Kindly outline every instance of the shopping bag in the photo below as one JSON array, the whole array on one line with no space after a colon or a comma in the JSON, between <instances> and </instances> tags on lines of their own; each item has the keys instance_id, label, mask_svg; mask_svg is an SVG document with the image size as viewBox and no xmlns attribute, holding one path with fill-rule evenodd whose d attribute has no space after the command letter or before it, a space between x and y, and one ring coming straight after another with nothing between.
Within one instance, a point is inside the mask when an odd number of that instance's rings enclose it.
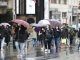
<instances>
[{"instance_id":1,"label":"shopping bag","mask_svg":"<svg viewBox=\"0 0 80 60\"><path fill-rule=\"evenodd\" d=\"M61 41L62 44L66 44L66 38L62 38Z\"/></svg>"}]
</instances>

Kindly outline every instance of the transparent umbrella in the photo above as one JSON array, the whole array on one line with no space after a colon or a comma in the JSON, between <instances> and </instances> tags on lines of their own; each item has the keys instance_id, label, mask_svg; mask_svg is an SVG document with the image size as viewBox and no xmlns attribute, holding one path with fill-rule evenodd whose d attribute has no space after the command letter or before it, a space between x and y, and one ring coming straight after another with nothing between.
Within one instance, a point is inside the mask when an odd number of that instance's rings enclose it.
<instances>
[{"instance_id":1,"label":"transparent umbrella","mask_svg":"<svg viewBox=\"0 0 80 60\"><path fill-rule=\"evenodd\" d=\"M50 22L47 20L40 20L38 23L39 26L45 26L50 25Z\"/></svg>"}]
</instances>

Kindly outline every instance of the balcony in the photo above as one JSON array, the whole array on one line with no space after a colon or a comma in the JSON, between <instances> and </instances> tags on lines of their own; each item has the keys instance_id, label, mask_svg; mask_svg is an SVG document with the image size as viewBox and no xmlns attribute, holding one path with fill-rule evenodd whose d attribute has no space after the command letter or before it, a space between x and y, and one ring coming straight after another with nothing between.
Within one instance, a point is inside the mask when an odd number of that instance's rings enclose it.
<instances>
[{"instance_id":1,"label":"balcony","mask_svg":"<svg viewBox=\"0 0 80 60\"><path fill-rule=\"evenodd\" d=\"M4 1L0 1L0 7L6 7L8 5L7 2Z\"/></svg>"}]
</instances>

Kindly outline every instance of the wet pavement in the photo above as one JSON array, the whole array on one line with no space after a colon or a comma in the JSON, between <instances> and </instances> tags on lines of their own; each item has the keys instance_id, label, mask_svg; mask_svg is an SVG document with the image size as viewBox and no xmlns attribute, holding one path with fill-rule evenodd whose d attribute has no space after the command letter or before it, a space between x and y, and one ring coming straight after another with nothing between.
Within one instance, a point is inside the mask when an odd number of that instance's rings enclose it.
<instances>
[{"instance_id":1,"label":"wet pavement","mask_svg":"<svg viewBox=\"0 0 80 60\"><path fill-rule=\"evenodd\" d=\"M5 45L4 50L5 51L0 51L1 52L0 56L0 60L80 60L80 53L77 49L77 45L72 47L73 48L66 47L65 49L65 47L60 49L58 53L55 52L55 48L52 48L51 53L44 53L44 51L41 51L41 50L40 46L36 47L34 47L30 44L31 45L27 48L29 49L25 48L25 52L24 57L19 57L18 58L16 49L13 49L11 42L10 44L7 48Z\"/></svg>"}]
</instances>

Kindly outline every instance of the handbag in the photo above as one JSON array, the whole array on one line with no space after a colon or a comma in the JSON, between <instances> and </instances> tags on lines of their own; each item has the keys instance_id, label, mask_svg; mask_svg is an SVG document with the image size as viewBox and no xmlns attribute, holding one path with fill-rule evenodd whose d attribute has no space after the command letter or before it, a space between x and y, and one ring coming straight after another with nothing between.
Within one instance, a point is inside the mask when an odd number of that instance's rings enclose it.
<instances>
[{"instance_id":1,"label":"handbag","mask_svg":"<svg viewBox=\"0 0 80 60\"><path fill-rule=\"evenodd\" d=\"M66 40L67 42L66 38L62 38L61 41L61 43L66 44Z\"/></svg>"}]
</instances>

